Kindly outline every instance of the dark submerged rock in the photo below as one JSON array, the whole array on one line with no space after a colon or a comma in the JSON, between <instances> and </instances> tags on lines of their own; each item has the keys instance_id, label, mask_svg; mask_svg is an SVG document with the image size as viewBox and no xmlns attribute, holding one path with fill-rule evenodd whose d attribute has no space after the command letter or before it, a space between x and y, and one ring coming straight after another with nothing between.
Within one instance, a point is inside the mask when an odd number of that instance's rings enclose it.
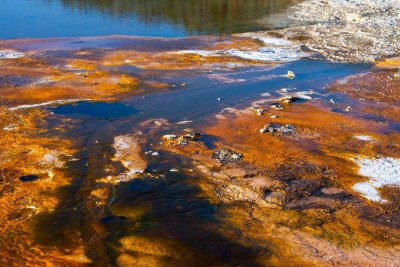
<instances>
[{"instance_id":1,"label":"dark submerged rock","mask_svg":"<svg viewBox=\"0 0 400 267\"><path fill-rule=\"evenodd\" d=\"M36 175L25 175L27 176L23 176L19 177L19 180L23 182L32 182L37 180L40 178Z\"/></svg>"}]
</instances>

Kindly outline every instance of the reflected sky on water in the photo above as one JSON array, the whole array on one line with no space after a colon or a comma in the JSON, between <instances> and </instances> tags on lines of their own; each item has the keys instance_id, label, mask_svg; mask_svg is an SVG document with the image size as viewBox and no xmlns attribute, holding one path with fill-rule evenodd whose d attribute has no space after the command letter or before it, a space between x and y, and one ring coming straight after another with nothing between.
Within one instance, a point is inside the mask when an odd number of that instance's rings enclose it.
<instances>
[{"instance_id":1,"label":"reflected sky on water","mask_svg":"<svg viewBox=\"0 0 400 267\"><path fill-rule=\"evenodd\" d=\"M226 34L259 30L283 26L285 25L285 16L280 16L285 10L299 0L202 0L88 0L0 0L0 39L24 38L67 37L80 36L127 35L173 37L204 34Z\"/></svg>"}]
</instances>

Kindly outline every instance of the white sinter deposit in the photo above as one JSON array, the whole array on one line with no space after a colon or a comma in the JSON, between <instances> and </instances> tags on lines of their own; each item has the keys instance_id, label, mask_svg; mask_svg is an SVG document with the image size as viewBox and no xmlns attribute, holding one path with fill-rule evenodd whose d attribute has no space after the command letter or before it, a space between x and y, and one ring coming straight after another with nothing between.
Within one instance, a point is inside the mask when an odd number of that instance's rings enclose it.
<instances>
[{"instance_id":1,"label":"white sinter deposit","mask_svg":"<svg viewBox=\"0 0 400 267\"><path fill-rule=\"evenodd\" d=\"M289 41L281 38L277 38L264 34L260 34L247 33L236 35L242 37L249 37L258 40L265 45L257 49L252 50L240 49L218 50L186 50L176 52L182 54L195 54L204 57L211 57L209 56L217 57L230 56L239 58L249 60L272 63L283 63L295 61L305 57L312 55L301 50L300 46L294 42Z\"/></svg>"},{"instance_id":2,"label":"white sinter deposit","mask_svg":"<svg viewBox=\"0 0 400 267\"><path fill-rule=\"evenodd\" d=\"M12 50L0 50L0 59L15 59L19 58L24 57L24 55L23 53Z\"/></svg>"},{"instance_id":3,"label":"white sinter deposit","mask_svg":"<svg viewBox=\"0 0 400 267\"><path fill-rule=\"evenodd\" d=\"M383 157L381 158L376 158L372 159L366 158L360 159L356 159L356 163L360 166L359 173L360 175L368 177L370 180L366 182L362 182L358 183L353 186L353 190L361 194L368 199L372 201L381 202L386 202L386 200L382 199L379 194L378 188L385 186L400 186L400 159L393 158L389 157Z\"/></svg>"},{"instance_id":4,"label":"white sinter deposit","mask_svg":"<svg viewBox=\"0 0 400 267\"><path fill-rule=\"evenodd\" d=\"M139 174L144 172L147 166L147 164L142 158L140 154L141 152L141 148L140 146L133 136L127 135L123 135L114 137L114 142L113 146L115 150L115 160L120 162L123 167L127 169L127 171L119 175L119 181L127 180L131 179L134 174Z\"/></svg>"},{"instance_id":5,"label":"white sinter deposit","mask_svg":"<svg viewBox=\"0 0 400 267\"><path fill-rule=\"evenodd\" d=\"M375 139L371 136L367 135L357 135L353 136L353 138L361 141L372 141Z\"/></svg>"},{"instance_id":6,"label":"white sinter deposit","mask_svg":"<svg viewBox=\"0 0 400 267\"><path fill-rule=\"evenodd\" d=\"M23 109L27 109L34 108L50 106L54 105L58 105L74 103L87 101L91 101L91 99L60 99L58 100L50 101L41 103L21 105L9 108L9 110L14 111Z\"/></svg>"},{"instance_id":7,"label":"white sinter deposit","mask_svg":"<svg viewBox=\"0 0 400 267\"><path fill-rule=\"evenodd\" d=\"M289 16L294 21L294 25L306 25L284 29L279 32L287 38L297 40L312 50L322 54L332 61L347 62L370 62L382 57L400 54L400 0L307 0L294 6Z\"/></svg>"}]
</instances>

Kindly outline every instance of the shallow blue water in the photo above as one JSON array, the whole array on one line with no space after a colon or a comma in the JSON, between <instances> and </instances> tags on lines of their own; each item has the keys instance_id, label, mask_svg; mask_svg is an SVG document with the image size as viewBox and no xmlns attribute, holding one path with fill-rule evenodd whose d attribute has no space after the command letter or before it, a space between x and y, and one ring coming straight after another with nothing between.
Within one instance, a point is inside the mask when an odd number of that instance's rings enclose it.
<instances>
[{"instance_id":1,"label":"shallow blue water","mask_svg":"<svg viewBox=\"0 0 400 267\"><path fill-rule=\"evenodd\" d=\"M290 5L299 0L239 0L235 1L217 0L207 0L203 1L193 0L69 0L0 0L0 39L62 37L102 36L107 35L125 35L171 37L178 37L203 34L223 34L257 30L280 25L271 25L269 15L281 13Z\"/></svg>"},{"instance_id":2,"label":"shallow blue water","mask_svg":"<svg viewBox=\"0 0 400 267\"><path fill-rule=\"evenodd\" d=\"M165 37L180 36L185 36L185 31L179 27L174 27L166 23L161 22L157 23L147 23L142 21L135 15L116 17L106 15L94 9L82 10L63 6L60 1L20 0L0 0L0 38L4 39L25 38L67 37L84 36L116 35L120 34L150 36L161 36Z\"/></svg>"},{"instance_id":3,"label":"shallow blue water","mask_svg":"<svg viewBox=\"0 0 400 267\"><path fill-rule=\"evenodd\" d=\"M81 102L76 104L59 106L53 110L55 114L63 114L69 116L69 117L85 119L86 118L106 119L110 119L128 116L139 112L131 106L118 102L113 103L101 102Z\"/></svg>"},{"instance_id":4,"label":"shallow blue water","mask_svg":"<svg viewBox=\"0 0 400 267\"><path fill-rule=\"evenodd\" d=\"M306 59L274 67L268 66L242 69L230 72L221 72L220 74L232 79L242 80L241 82L223 83L211 79L207 74L169 78L168 82L173 84L179 82L188 83L188 87L180 88L166 92L152 93L142 96L134 96L122 101L108 104L108 109L112 110L115 104L115 111L109 116L103 117L110 119L129 117L134 122L151 118L165 118L171 121L190 120L198 120L202 117L219 111L228 107L239 107L243 105L249 105L250 101L262 99L261 93L270 93L273 97L279 96L275 91L284 87L293 92L312 90L316 92L314 97L321 98L321 94L326 94L324 87L337 79L367 70L370 66L365 64L341 64L315 60ZM61 106L54 109L55 113L70 116L70 114L78 114L95 118L91 113L96 103L91 104ZM121 103L138 111L132 114L118 113ZM291 80L284 75L290 70L296 72L296 78Z\"/></svg>"}]
</instances>

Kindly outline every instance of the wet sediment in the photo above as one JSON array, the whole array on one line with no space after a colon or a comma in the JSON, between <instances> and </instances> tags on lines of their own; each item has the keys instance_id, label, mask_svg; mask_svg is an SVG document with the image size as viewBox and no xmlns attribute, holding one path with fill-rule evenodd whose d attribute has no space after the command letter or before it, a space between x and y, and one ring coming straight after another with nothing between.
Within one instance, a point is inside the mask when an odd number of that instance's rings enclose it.
<instances>
[{"instance_id":1,"label":"wet sediment","mask_svg":"<svg viewBox=\"0 0 400 267\"><path fill-rule=\"evenodd\" d=\"M145 96L150 92L162 91L175 93L197 85L179 82L184 77L203 74L209 71L238 72L249 66L272 66L306 56L301 47L268 37L243 36L228 38L203 37L180 40L163 40L128 38L99 38L100 44L110 49L93 49L94 40L89 38L78 44L64 39L49 40L50 51L39 41L25 40L5 42L1 46L24 54L8 54L9 58L0 61L1 118L0 125L1 168L0 207L4 215L1 222L2 263L60 266L100 266L221 265L284 266L288 264L305 266L362 265L396 266L399 261L399 216L397 195L399 190L395 179L399 149L397 98L399 86L396 70L376 69L328 84L310 82L301 87L319 87L305 91L296 89L296 79L301 79L301 70L270 76L266 79L283 79L294 82L292 88L278 88L216 113L207 114L202 120L182 114L181 123L162 118L162 114L152 113L145 119L129 113L120 117L74 116L67 114L54 114L47 108L75 101L116 101L132 95ZM253 57L270 46L274 49L288 49L297 56L262 60ZM374 171L363 170L383 163L396 171L384 173L389 178L377 183ZM371 198L355 184L368 183L377 193L380 198ZM235 79L228 82L232 85L243 81ZM219 86L228 81L219 79ZM224 102L222 95L216 102Z\"/></svg>"}]
</instances>

